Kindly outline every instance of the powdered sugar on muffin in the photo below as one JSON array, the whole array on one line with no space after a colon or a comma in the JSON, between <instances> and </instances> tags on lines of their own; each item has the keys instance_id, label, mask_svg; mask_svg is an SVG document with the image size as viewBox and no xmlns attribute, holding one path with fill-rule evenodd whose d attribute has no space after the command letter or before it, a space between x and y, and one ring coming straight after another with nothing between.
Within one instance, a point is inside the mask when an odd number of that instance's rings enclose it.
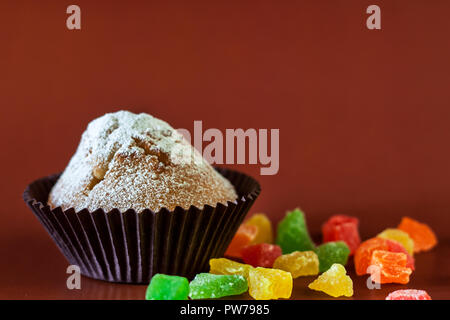
<instances>
[{"instance_id":1,"label":"powdered sugar on muffin","mask_svg":"<svg viewBox=\"0 0 450 320\"><path fill-rule=\"evenodd\" d=\"M186 209L192 205L202 208L205 204L214 205L236 200L237 196L232 184L213 169L190 144L186 141L182 135L165 122L145 113L135 114L125 111L120 111L115 113L110 113L92 121L83 134L77 150L49 195L49 204L55 207L60 206L64 209L74 207L76 211L86 208L92 211L102 207L106 212L114 208L124 211L131 208L140 211L146 208L156 211L164 207L172 211L177 205Z\"/></svg>"}]
</instances>

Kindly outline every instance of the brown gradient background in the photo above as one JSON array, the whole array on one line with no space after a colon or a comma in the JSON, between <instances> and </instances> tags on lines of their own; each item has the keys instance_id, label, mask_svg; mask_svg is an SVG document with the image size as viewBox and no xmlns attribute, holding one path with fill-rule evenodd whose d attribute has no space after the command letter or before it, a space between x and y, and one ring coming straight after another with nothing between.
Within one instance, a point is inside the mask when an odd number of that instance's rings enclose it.
<instances>
[{"instance_id":1,"label":"brown gradient background","mask_svg":"<svg viewBox=\"0 0 450 320\"><path fill-rule=\"evenodd\" d=\"M33 179L63 170L75 150L81 134L90 120L105 113L121 109L150 113L178 127L193 130L193 120L203 120L203 128L280 128L280 170L276 176L259 176L259 166L232 166L258 178L264 188L252 211L263 211L278 221L287 210L299 206L305 211L312 232L317 234L323 221L331 214L342 213L361 217L361 234L366 238L389 226L395 226L403 215L410 215L431 224L441 239L449 237L450 183L450 128L450 41L449 0L366 1L360 0L299 1L171 1L76 1L1 1L0 6L0 39L1 167L4 171L1 185L0 248L1 282L9 286L7 297L31 298L37 296L22 288L39 284L38 279L50 274L64 278L64 260L20 197L25 187ZM74 2L82 8L82 31L68 31L65 25L66 7ZM382 8L382 30L369 31L365 25L366 7L376 3Z\"/></svg>"}]
</instances>

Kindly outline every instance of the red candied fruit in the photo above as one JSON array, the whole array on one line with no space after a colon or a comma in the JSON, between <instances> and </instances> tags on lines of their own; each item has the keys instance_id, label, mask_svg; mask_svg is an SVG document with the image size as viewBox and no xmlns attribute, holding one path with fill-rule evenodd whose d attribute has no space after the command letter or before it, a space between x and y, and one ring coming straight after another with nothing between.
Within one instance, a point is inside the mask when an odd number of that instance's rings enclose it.
<instances>
[{"instance_id":1,"label":"red candied fruit","mask_svg":"<svg viewBox=\"0 0 450 320\"><path fill-rule=\"evenodd\" d=\"M427 292L423 290L410 289L407 289L403 290L397 290L390 293L386 298L386 300L432 300L428 293Z\"/></svg>"},{"instance_id":2,"label":"red candied fruit","mask_svg":"<svg viewBox=\"0 0 450 320\"><path fill-rule=\"evenodd\" d=\"M349 246L351 256L356 250L361 242L358 229L359 222L357 218L344 215L334 215L325 222L322 227L323 242L339 241L343 241Z\"/></svg>"},{"instance_id":3,"label":"red candied fruit","mask_svg":"<svg viewBox=\"0 0 450 320\"><path fill-rule=\"evenodd\" d=\"M282 249L277 245L263 243L249 246L242 249L241 254L243 260L246 264L250 264L254 267L259 267L272 268L274 262L278 257L282 255Z\"/></svg>"}]
</instances>

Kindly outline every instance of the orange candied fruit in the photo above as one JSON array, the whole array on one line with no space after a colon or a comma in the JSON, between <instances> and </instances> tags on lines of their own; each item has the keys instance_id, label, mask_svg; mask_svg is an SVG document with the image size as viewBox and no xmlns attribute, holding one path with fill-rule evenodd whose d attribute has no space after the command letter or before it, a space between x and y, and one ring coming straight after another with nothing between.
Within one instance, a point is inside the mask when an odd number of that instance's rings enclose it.
<instances>
[{"instance_id":1,"label":"orange candied fruit","mask_svg":"<svg viewBox=\"0 0 450 320\"><path fill-rule=\"evenodd\" d=\"M355 270L358 275L363 275L368 273L367 268L369 267L372 257L372 253L376 250L389 250L388 245L386 239L380 238L372 238L365 241L359 246L355 252L354 257Z\"/></svg>"},{"instance_id":2,"label":"orange candied fruit","mask_svg":"<svg viewBox=\"0 0 450 320\"><path fill-rule=\"evenodd\" d=\"M411 218L407 217L403 217L397 229L404 231L409 234L409 236L413 239L414 243L414 252L427 251L433 248L438 242L435 234L429 226L423 223L421 223Z\"/></svg>"},{"instance_id":3,"label":"orange candied fruit","mask_svg":"<svg viewBox=\"0 0 450 320\"><path fill-rule=\"evenodd\" d=\"M241 253L242 249L250 244L255 238L258 232L258 226L242 224L237 231L227 249L225 253L225 256L233 257L238 258L242 258Z\"/></svg>"},{"instance_id":4,"label":"orange candied fruit","mask_svg":"<svg viewBox=\"0 0 450 320\"><path fill-rule=\"evenodd\" d=\"M407 259L407 255L404 253L395 252L391 252L384 250L376 250L372 252L371 267L371 275L372 281L383 284L388 283L394 283L407 284L409 281L409 277L412 272L411 269L406 267Z\"/></svg>"}]
</instances>

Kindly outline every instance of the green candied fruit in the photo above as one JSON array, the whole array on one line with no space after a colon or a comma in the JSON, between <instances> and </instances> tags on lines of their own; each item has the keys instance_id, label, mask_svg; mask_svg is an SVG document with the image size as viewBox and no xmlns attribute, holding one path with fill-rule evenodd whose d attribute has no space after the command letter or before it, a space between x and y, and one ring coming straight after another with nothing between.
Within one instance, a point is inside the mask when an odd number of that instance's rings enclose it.
<instances>
[{"instance_id":1,"label":"green candied fruit","mask_svg":"<svg viewBox=\"0 0 450 320\"><path fill-rule=\"evenodd\" d=\"M200 273L190 282L189 287L190 291L188 296L192 299L202 299L217 298L234 295L242 294L248 290L247 280L242 275L220 275L205 273Z\"/></svg>"},{"instance_id":2,"label":"green candied fruit","mask_svg":"<svg viewBox=\"0 0 450 320\"><path fill-rule=\"evenodd\" d=\"M350 251L350 250L346 243L342 241L336 241L334 242L328 242L321 245L316 248L316 253L319 259L319 272L324 272L328 270L333 264L338 263L336 264L346 265Z\"/></svg>"},{"instance_id":3,"label":"green candied fruit","mask_svg":"<svg viewBox=\"0 0 450 320\"><path fill-rule=\"evenodd\" d=\"M187 278L178 276L174 276L162 274L155 274L151 280L146 292L146 300L187 300L189 292L189 283Z\"/></svg>"},{"instance_id":4,"label":"green candied fruit","mask_svg":"<svg viewBox=\"0 0 450 320\"><path fill-rule=\"evenodd\" d=\"M309 251L314 250L315 246L313 242L310 237L306 224L304 214L301 210L297 208L290 212L287 212L285 217L283 219L278 225L276 242L282 249L283 254L287 254L291 253L295 251Z\"/></svg>"}]
</instances>

